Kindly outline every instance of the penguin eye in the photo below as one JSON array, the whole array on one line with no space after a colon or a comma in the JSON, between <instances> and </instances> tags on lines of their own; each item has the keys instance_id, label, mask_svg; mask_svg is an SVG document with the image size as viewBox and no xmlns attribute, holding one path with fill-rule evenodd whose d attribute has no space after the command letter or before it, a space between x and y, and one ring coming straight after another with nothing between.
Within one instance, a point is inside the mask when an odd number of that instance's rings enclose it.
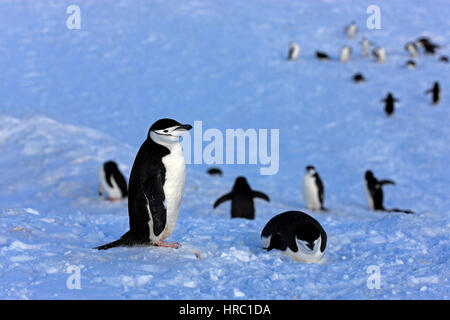
<instances>
[{"instance_id":1,"label":"penguin eye","mask_svg":"<svg viewBox=\"0 0 450 320\"><path fill-rule=\"evenodd\" d=\"M169 131L166 129L162 132L167 133Z\"/></svg>"}]
</instances>

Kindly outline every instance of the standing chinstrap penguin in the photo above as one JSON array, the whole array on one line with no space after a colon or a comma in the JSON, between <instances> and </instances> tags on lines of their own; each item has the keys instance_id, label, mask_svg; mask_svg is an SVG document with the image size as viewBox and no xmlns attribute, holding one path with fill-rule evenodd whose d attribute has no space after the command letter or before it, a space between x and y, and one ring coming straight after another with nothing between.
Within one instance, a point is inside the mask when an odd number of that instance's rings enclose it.
<instances>
[{"instance_id":1,"label":"standing chinstrap penguin","mask_svg":"<svg viewBox=\"0 0 450 320\"><path fill-rule=\"evenodd\" d=\"M384 63L386 60L387 54L385 49L380 47L376 47L372 52L372 53L376 60L376 62L380 63Z\"/></svg>"},{"instance_id":2,"label":"standing chinstrap penguin","mask_svg":"<svg viewBox=\"0 0 450 320\"><path fill-rule=\"evenodd\" d=\"M360 43L362 46L362 53L363 57L369 57L370 53L370 49L371 43L367 38L363 38L360 42Z\"/></svg>"},{"instance_id":3,"label":"standing chinstrap penguin","mask_svg":"<svg viewBox=\"0 0 450 320\"><path fill-rule=\"evenodd\" d=\"M393 94L389 92L386 97L380 101L383 102L385 104L385 108L384 109L387 116L391 116L394 112L395 108L395 103L399 101L399 100L392 95Z\"/></svg>"},{"instance_id":4,"label":"standing chinstrap penguin","mask_svg":"<svg viewBox=\"0 0 450 320\"><path fill-rule=\"evenodd\" d=\"M178 243L168 243L164 241L173 232L177 219L181 201L184 192L185 178L185 160L179 140L184 133L193 127L187 124L183 125L173 119L160 119L151 126L146 139L138 151L130 174L128 204L130 230L117 241L98 247L99 250L120 246L151 245L178 248Z\"/></svg>"},{"instance_id":5,"label":"standing chinstrap penguin","mask_svg":"<svg viewBox=\"0 0 450 320\"><path fill-rule=\"evenodd\" d=\"M300 211L287 211L272 218L265 226L261 234L261 239L264 248L268 251L275 249L279 250L291 257L294 260L299 262L316 263L320 261L323 257L327 242L327 235L325 231L318 221L305 213Z\"/></svg>"},{"instance_id":6,"label":"standing chinstrap penguin","mask_svg":"<svg viewBox=\"0 0 450 320\"><path fill-rule=\"evenodd\" d=\"M351 47L347 46L343 46L340 52L340 61L343 62L348 62L350 58L352 51Z\"/></svg>"},{"instance_id":7,"label":"standing chinstrap penguin","mask_svg":"<svg viewBox=\"0 0 450 320\"><path fill-rule=\"evenodd\" d=\"M98 172L100 182L98 190L98 194L101 196L106 192L106 199L112 201L120 200L127 197L128 193L126 180L120 171L116 162L110 160L102 164Z\"/></svg>"},{"instance_id":8,"label":"standing chinstrap penguin","mask_svg":"<svg viewBox=\"0 0 450 320\"><path fill-rule=\"evenodd\" d=\"M300 52L300 48L298 44L294 42L291 42L289 48L288 56L288 60L293 61L297 60L298 57Z\"/></svg>"},{"instance_id":9,"label":"standing chinstrap penguin","mask_svg":"<svg viewBox=\"0 0 450 320\"><path fill-rule=\"evenodd\" d=\"M432 103L435 105L439 104L441 97L441 91L440 87L439 82L434 82L433 87L425 92L427 94L431 93L432 95Z\"/></svg>"},{"instance_id":10,"label":"standing chinstrap penguin","mask_svg":"<svg viewBox=\"0 0 450 320\"><path fill-rule=\"evenodd\" d=\"M345 27L345 32L347 36L349 39L353 39L356 34L358 29L355 22L353 21L351 24Z\"/></svg>"},{"instance_id":11,"label":"standing chinstrap penguin","mask_svg":"<svg viewBox=\"0 0 450 320\"><path fill-rule=\"evenodd\" d=\"M231 218L239 218L254 219L255 215L254 203L253 198L260 198L265 200L269 202L270 200L268 196L264 193L257 191L252 190L247 181L244 177L238 177L236 180L231 192L224 195L217 199L213 205L214 209L222 203L228 200L232 200L231 207Z\"/></svg>"},{"instance_id":12,"label":"standing chinstrap penguin","mask_svg":"<svg viewBox=\"0 0 450 320\"><path fill-rule=\"evenodd\" d=\"M322 181L314 166L308 165L305 169L305 173L303 177L302 186L302 192L304 201L306 206L309 210L320 211L328 211L324 206L324 186Z\"/></svg>"},{"instance_id":13,"label":"standing chinstrap penguin","mask_svg":"<svg viewBox=\"0 0 450 320\"><path fill-rule=\"evenodd\" d=\"M411 58L416 58L418 54L418 50L417 45L413 42L407 42L405 45L404 49L410 54Z\"/></svg>"},{"instance_id":14,"label":"standing chinstrap penguin","mask_svg":"<svg viewBox=\"0 0 450 320\"><path fill-rule=\"evenodd\" d=\"M383 185L395 185L395 182L389 179L379 180L376 178L371 170L367 170L365 173L365 187L366 197L368 204L370 210L379 211L396 212L400 212L408 214L413 213L411 210L393 209L386 209L383 204L384 197L382 189Z\"/></svg>"}]
</instances>

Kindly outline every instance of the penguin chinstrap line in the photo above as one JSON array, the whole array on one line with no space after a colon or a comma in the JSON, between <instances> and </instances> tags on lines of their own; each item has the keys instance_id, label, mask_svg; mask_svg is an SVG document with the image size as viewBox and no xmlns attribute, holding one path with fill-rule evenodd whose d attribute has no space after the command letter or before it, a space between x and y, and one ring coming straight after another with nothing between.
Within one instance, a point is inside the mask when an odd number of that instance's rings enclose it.
<instances>
[{"instance_id":1,"label":"penguin chinstrap line","mask_svg":"<svg viewBox=\"0 0 450 320\"><path fill-rule=\"evenodd\" d=\"M365 172L365 185L366 197L368 204L370 210L378 211L395 212L401 212L407 214L414 213L410 210L398 209L397 208L391 209L386 209L383 204L384 197L382 187L385 185L395 185L395 182L389 179L378 180L370 169Z\"/></svg>"},{"instance_id":2,"label":"penguin chinstrap line","mask_svg":"<svg viewBox=\"0 0 450 320\"><path fill-rule=\"evenodd\" d=\"M287 211L272 218L266 225L262 231L261 235L261 239L264 248L268 251L275 249L279 250L291 257L294 261L312 263L319 262L323 257L327 242L327 235L325 231L318 221L305 213L300 211Z\"/></svg>"},{"instance_id":3,"label":"penguin chinstrap line","mask_svg":"<svg viewBox=\"0 0 450 320\"><path fill-rule=\"evenodd\" d=\"M100 168L98 173L100 182L98 190L98 194L101 196L106 192L106 200L112 201L116 201L127 197L128 193L126 179L120 171L117 164L111 160L102 164Z\"/></svg>"},{"instance_id":4,"label":"penguin chinstrap line","mask_svg":"<svg viewBox=\"0 0 450 320\"><path fill-rule=\"evenodd\" d=\"M130 174L129 185L128 205L130 230L123 235L120 239L108 244L96 248L100 250L121 246L150 245L178 248L179 243L169 243L164 241L174 230L177 219L181 201L184 192L185 178L185 160L179 140L183 134L193 127L188 124L183 124L171 119L160 119L151 126L146 139L138 151Z\"/></svg>"},{"instance_id":5,"label":"penguin chinstrap line","mask_svg":"<svg viewBox=\"0 0 450 320\"><path fill-rule=\"evenodd\" d=\"M227 193L216 200L213 206L214 209L222 203L228 200L232 200L231 207L231 218L239 218L254 219L255 217L254 198L260 198L270 202L269 197L265 193L258 191L252 190L247 181L244 177L238 177L236 180L231 192Z\"/></svg>"},{"instance_id":6,"label":"penguin chinstrap line","mask_svg":"<svg viewBox=\"0 0 450 320\"><path fill-rule=\"evenodd\" d=\"M305 173L303 177L302 186L302 191L303 199L307 208L314 211L328 211L328 209L324 207L324 186L322 181L314 166L308 165L305 169Z\"/></svg>"}]
</instances>

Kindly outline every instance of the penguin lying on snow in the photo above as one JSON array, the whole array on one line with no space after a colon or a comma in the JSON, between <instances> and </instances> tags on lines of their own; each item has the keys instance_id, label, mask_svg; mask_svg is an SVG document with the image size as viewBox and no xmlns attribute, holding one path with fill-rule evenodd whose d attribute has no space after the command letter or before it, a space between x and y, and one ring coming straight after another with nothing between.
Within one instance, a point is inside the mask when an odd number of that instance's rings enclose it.
<instances>
[{"instance_id":1,"label":"penguin lying on snow","mask_svg":"<svg viewBox=\"0 0 450 320\"><path fill-rule=\"evenodd\" d=\"M187 124L183 125L172 119L160 119L150 127L147 137L138 152L132 168L129 183L128 205L130 230L119 239L111 243L96 248L100 250L120 246L151 245L178 248L178 243L168 243L163 240L171 235L175 227L185 183L185 160L179 140L182 134L193 127Z\"/></svg>"},{"instance_id":2,"label":"penguin lying on snow","mask_svg":"<svg viewBox=\"0 0 450 320\"><path fill-rule=\"evenodd\" d=\"M432 88L427 90L425 93L426 94L432 93L432 103L436 105L437 104L439 104L441 96L441 92L440 87L438 82L434 82L433 86Z\"/></svg>"},{"instance_id":3,"label":"penguin lying on snow","mask_svg":"<svg viewBox=\"0 0 450 320\"><path fill-rule=\"evenodd\" d=\"M376 210L390 212L400 212L408 214L414 213L410 210L396 209L385 209L383 203L383 193L382 186L388 184L395 185L395 182L387 179L383 180L377 180L371 170L367 170L365 173L365 188L367 201L369 206L370 210Z\"/></svg>"},{"instance_id":4,"label":"penguin lying on snow","mask_svg":"<svg viewBox=\"0 0 450 320\"><path fill-rule=\"evenodd\" d=\"M329 61L330 59L329 55L327 53L319 51L316 51L315 54L317 59L324 61Z\"/></svg>"},{"instance_id":5,"label":"penguin lying on snow","mask_svg":"<svg viewBox=\"0 0 450 320\"><path fill-rule=\"evenodd\" d=\"M272 218L266 225L262 231L261 238L264 249L268 250L277 249L288 255L295 261L310 263L319 262L323 256L327 242L327 234L319 223L312 217L300 211L287 211Z\"/></svg>"},{"instance_id":6,"label":"penguin lying on snow","mask_svg":"<svg viewBox=\"0 0 450 320\"><path fill-rule=\"evenodd\" d=\"M440 48L440 46L434 43L427 37L422 37L417 40L418 45L422 47L427 55L433 55L437 52L435 51Z\"/></svg>"},{"instance_id":7,"label":"penguin lying on snow","mask_svg":"<svg viewBox=\"0 0 450 320\"><path fill-rule=\"evenodd\" d=\"M416 68L416 64L415 61L411 60L409 60L406 62L406 66L407 68L412 70Z\"/></svg>"},{"instance_id":8,"label":"penguin lying on snow","mask_svg":"<svg viewBox=\"0 0 450 320\"><path fill-rule=\"evenodd\" d=\"M251 189L245 177L238 177L235 182L235 183L231 192L224 195L217 199L213 205L214 209L222 203L228 200L232 200L231 207L231 218L239 218L254 219L255 213L253 198L260 198L265 200L269 202L270 201L269 197L265 194L259 191L255 191Z\"/></svg>"},{"instance_id":9,"label":"penguin lying on snow","mask_svg":"<svg viewBox=\"0 0 450 320\"><path fill-rule=\"evenodd\" d=\"M127 197L128 193L126 180L120 171L117 165L114 161L106 161L99 169L99 178L100 182L98 190L98 193L101 197L105 191L107 196L106 198L107 200L114 201L122 199Z\"/></svg>"},{"instance_id":10,"label":"penguin lying on snow","mask_svg":"<svg viewBox=\"0 0 450 320\"><path fill-rule=\"evenodd\" d=\"M449 62L449 60L447 56L441 56L439 59L440 62L447 63Z\"/></svg>"},{"instance_id":11,"label":"penguin lying on snow","mask_svg":"<svg viewBox=\"0 0 450 320\"><path fill-rule=\"evenodd\" d=\"M209 175L216 176L222 176L223 174L221 169L217 168L211 168L207 170L207 172Z\"/></svg>"},{"instance_id":12,"label":"penguin lying on snow","mask_svg":"<svg viewBox=\"0 0 450 320\"><path fill-rule=\"evenodd\" d=\"M352 78L352 80L356 83L361 83L366 81L364 77L361 73L356 73Z\"/></svg>"},{"instance_id":13,"label":"penguin lying on snow","mask_svg":"<svg viewBox=\"0 0 450 320\"><path fill-rule=\"evenodd\" d=\"M306 166L302 184L302 192L304 201L308 209L316 211L317 210L325 211L329 210L323 206L324 200L324 188L323 183L321 179L314 166L308 165L310 166Z\"/></svg>"},{"instance_id":14,"label":"penguin lying on snow","mask_svg":"<svg viewBox=\"0 0 450 320\"><path fill-rule=\"evenodd\" d=\"M385 111L387 115L387 116L391 116L394 112L395 107L394 106L395 102L396 102L400 101L391 94L390 91L386 97L380 101L385 103Z\"/></svg>"}]
</instances>

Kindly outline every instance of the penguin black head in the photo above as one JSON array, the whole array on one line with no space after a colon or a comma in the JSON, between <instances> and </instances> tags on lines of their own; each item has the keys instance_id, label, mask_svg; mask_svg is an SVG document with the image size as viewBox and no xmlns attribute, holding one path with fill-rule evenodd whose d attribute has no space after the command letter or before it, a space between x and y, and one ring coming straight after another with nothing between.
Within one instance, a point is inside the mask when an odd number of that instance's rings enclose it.
<instances>
[{"instance_id":1,"label":"penguin black head","mask_svg":"<svg viewBox=\"0 0 450 320\"><path fill-rule=\"evenodd\" d=\"M157 121L150 127L148 135L149 138L157 143L167 145L165 144L170 144L178 142L182 134L183 134L192 128L192 126L188 124L183 125L176 121L172 119L163 118Z\"/></svg>"},{"instance_id":2,"label":"penguin black head","mask_svg":"<svg viewBox=\"0 0 450 320\"><path fill-rule=\"evenodd\" d=\"M365 178L366 180L373 179L375 178L373 172L371 170L367 170L365 173Z\"/></svg>"},{"instance_id":3,"label":"penguin black head","mask_svg":"<svg viewBox=\"0 0 450 320\"><path fill-rule=\"evenodd\" d=\"M314 166L310 165L309 165L305 167L305 170L306 174L313 175L316 173L316 170Z\"/></svg>"},{"instance_id":4,"label":"penguin black head","mask_svg":"<svg viewBox=\"0 0 450 320\"><path fill-rule=\"evenodd\" d=\"M251 189L245 177L241 176L239 176L236 180L234 185L233 188L233 192L241 192L250 191Z\"/></svg>"},{"instance_id":5,"label":"penguin black head","mask_svg":"<svg viewBox=\"0 0 450 320\"><path fill-rule=\"evenodd\" d=\"M108 161L103 164L105 172L112 172L113 170L117 170L118 168L117 164L114 161L110 160Z\"/></svg>"}]
</instances>

